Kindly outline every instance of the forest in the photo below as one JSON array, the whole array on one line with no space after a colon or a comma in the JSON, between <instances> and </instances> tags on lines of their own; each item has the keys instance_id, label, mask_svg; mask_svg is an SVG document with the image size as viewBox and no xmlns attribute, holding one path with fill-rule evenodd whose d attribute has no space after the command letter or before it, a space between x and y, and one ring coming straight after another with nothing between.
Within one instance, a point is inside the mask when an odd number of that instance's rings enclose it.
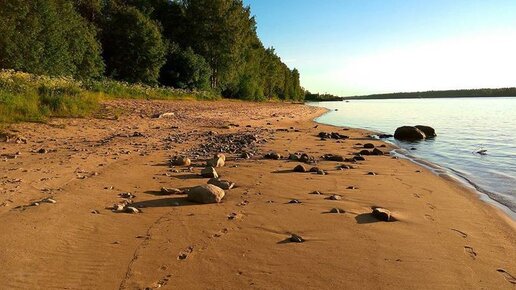
<instances>
[{"instance_id":1,"label":"forest","mask_svg":"<svg viewBox=\"0 0 516 290\"><path fill-rule=\"evenodd\" d=\"M486 88L484 89L473 89L451 90L430 91L416 92L405 92L395 93L377 94L358 96L344 97L343 100L370 99L399 99L412 98L450 98L493 97L511 97L516 96L516 88L496 88L494 89Z\"/></svg>"},{"instance_id":2,"label":"forest","mask_svg":"<svg viewBox=\"0 0 516 290\"><path fill-rule=\"evenodd\" d=\"M265 48L257 34L257 23L250 10L241 0L46 0L0 0L0 68L51 77L69 77L77 81L111 80L154 87L168 87L187 90L209 91L224 97L251 100L302 100L304 95L298 70L289 68L276 53L274 48Z\"/></svg>"}]
</instances>

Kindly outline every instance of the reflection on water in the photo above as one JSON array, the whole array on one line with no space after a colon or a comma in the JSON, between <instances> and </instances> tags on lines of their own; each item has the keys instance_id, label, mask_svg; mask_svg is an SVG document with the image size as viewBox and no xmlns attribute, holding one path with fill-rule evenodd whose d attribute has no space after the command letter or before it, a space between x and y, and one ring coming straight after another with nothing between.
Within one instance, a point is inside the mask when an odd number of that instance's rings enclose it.
<instances>
[{"instance_id":1,"label":"reflection on water","mask_svg":"<svg viewBox=\"0 0 516 290\"><path fill-rule=\"evenodd\" d=\"M336 109L318 118L318 122L335 125L362 128L385 133L393 134L397 127L405 125L428 125L435 128L438 136L434 139L413 143L406 143L391 139L390 141L407 150L415 148L410 154L444 166L459 175L467 179L478 189L489 195L493 199L505 205L516 213L516 97L509 98L480 98L434 99L384 100L359 100L347 102L324 102L311 104L332 109ZM480 150L486 150L486 155L476 154Z\"/></svg>"}]
</instances>

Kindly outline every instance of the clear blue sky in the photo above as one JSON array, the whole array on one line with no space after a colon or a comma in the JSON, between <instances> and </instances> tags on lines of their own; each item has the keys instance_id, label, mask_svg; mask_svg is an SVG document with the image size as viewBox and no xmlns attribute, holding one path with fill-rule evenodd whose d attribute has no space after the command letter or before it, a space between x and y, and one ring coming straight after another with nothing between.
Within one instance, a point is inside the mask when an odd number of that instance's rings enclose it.
<instances>
[{"instance_id":1,"label":"clear blue sky","mask_svg":"<svg viewBox=\"0 0 516 290\"><path fill-rule=\"evenodd\" d=\"M516 0L324 0L244 0L245 5L249 5L258 22L258 34L266 47L274 46L278 55L291 67L300 69L302 85L313 92L327 92L340 95L365 94L383 92L442 89L516 86Z\"/></svg>"}]
</instances>

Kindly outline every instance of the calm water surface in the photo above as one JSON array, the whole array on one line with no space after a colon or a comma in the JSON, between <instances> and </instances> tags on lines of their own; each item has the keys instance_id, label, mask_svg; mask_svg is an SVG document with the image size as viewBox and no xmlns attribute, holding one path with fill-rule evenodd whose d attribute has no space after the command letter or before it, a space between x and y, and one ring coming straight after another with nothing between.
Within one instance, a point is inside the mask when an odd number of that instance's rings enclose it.
<instances>
[{"instance_id":1,"label":"calm water surface","mask_svg":"<svg viewBox=\"0 0 516 290\"><path fill-rule=\"evenodd\" d=\"M413 155L444 167L448 171L466 181L493 200L505 206L514 219L516 211L516 96L506 98L478 98L432 99L384 100L359 100L347 102L331 102L311 103L314 105L339 110L330 112L318 118L318 122L334 125L369 129L375 131L393 134L396 128L403 125L428 125L434 127L438 136L434 139L413 143L400 142L393 139L389 140ZM486 150L487 156L474 153L482 149Z\"/></svg>"}]
</instances>

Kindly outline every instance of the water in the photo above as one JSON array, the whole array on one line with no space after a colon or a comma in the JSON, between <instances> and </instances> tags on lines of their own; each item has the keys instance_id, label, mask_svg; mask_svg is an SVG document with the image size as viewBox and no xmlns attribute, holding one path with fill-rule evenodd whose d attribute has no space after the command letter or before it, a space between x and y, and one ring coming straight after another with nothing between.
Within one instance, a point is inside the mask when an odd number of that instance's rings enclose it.
<instances>
[{"instance_id":1,"label":"water","mask_svg":"<svg viewBox=\"0 0 516 290\"><path fill-rule=\"evenodd\" d=\"M334 110L315 120L327 124L367 129L377 132L393 134L396 128L403 125L428 125L434 128L438 136L434 139L413 143L402 142L392 139L388 139L411 155L439 165L452 174L469 183L479 191L498 203L514 218L516 211L516 97L505 98L466 98L432 99L378 100L353 100L349 102L324 102L311 104ZM485 148L487 155L481 155L474 153Z\"/></svg>"}]
</instances>

